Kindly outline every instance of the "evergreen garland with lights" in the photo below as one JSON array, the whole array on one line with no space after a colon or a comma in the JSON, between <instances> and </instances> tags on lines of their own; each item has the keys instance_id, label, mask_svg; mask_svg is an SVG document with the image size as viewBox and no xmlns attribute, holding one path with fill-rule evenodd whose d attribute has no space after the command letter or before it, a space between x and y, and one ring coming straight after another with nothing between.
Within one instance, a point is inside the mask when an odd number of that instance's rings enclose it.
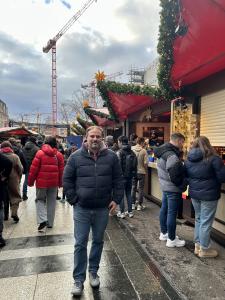
<instances>
[{"instance_id":1,"label":"evergreen garland with lights","mask_svg":"<svg viewBox=\"0 0 225 300\"><path fill-rule=\"evenodd\" d=\"M179 7L179 0L161 0L160 3L161 8L160 19L161 20L159 28L159 37L157 49L159 56L160 54L159 61L159 67L157 75L160 89L162 94L165 99L170 100L175 98L179 96L179 91L177 91L172 88L170 80L171 70L174 62L173 57L173 44L176 37L175 31L178 23Z\"/></svg>"},{"instance_id":2,"label":"evergreen garland with lights","mask_svg":"<svg viewBox=\"0 0 225 300\"><path fill-rule=\"evenodd\" d=\"M113 120L113 118L109 115L99 111L97 111L93 108L89 107L84 107L84 111L90 118L93 115L99 116L99 117L108 119L109 120Z\"/></svg>"},{"instance_id":3,"label":"evergreen garland with lights","mask_svg":"<svg viewBox=\"0 0 225 300\"><path fill-rule=\"evenodd\" d=\"M160 90L156 87L154 87L146 85L143 86L131 84L124 84L112 81L98 81L97 83L97 87L104 102L104 106L108 108L110 113L110 117L107 118L116 121L118 121L118 117L113 109L109 96L109 92L120 94L129 94L140 95L151 96L157 99L161 99L164 97L163 96Z\"/></svg>"},{"instance_id":4,"label":"evergreen garland with lights","mask_svg":"<svg viewBox=\"0 0 225 300\"><path fill-rule=\"evenodd\" d=\"M77 120L78 122L85 130L89 127L94 125L94 123L83 119L79 116L77 116Z\"/></svg>"},{"instance_id":5,"label":"evergreen garland with lights","mask_svg":"<svg viewBox=\"0 0 225 300\"><path fill-rule=\"evenodd\" d=\"M72 123L71 127L71 131L78 135L84 136L86 133L85 129L82 127L74 123Z\"/></svg>"}]
</instances>

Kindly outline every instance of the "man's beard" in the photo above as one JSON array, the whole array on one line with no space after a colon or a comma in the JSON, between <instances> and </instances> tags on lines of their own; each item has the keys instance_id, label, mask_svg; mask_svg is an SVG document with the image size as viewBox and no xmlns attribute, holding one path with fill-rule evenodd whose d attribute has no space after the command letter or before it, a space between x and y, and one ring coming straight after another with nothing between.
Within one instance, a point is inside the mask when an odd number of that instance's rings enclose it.
<instances>
[{"instance_id":1,"label":"man's beard","mask_svg":"<svg viewBox=\"0 0 225 300\"><path fill-rule=\"evenodd\" d=\"M101 142L94 142L90 144L90 148L93 150L99 150L101 147Z\"/></svg>"}]
</instances>

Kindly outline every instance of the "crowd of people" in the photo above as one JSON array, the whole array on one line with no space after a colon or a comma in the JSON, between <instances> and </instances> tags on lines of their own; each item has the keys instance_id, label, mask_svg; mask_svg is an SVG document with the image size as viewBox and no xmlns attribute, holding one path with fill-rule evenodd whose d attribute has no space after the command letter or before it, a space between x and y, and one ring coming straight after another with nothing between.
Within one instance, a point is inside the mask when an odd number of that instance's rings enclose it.
<instances>
[{"instance_id":1,"label":"crowd of people","mask_svg":"<svg viewBox=\"0 0 225 300\"><path fill-rule=\"evenodd\" d=\"M127 136L120 136L117 143L112 136L107 136L104 140L102 127L92 126L87 129L83 144L80 149L73 145L64 150L59 144L55 137L48 137L41 143L31 136L23 147L16 139L12 138L1 143L0 152L0 247L5 246L5 241L2 236L3 228L3 221L8 219L10 203L11 216L15 223L19 221L18 213L19 203L28 199L27 188L36 184L36 204L38 231L42 232L54 226L55 209L59 188L63 187L63 200L65 199L73 206L74 220L75 249L74 254L74 269L73 273L74 283L72 294L78 296L82 294L84 282L86 278L86 270L88 266L90 285L96 289L100 284L98 272L104 241L104 234L108 221L108 217L116 212L118 218L133 218L135 210L140 211L144 210L144 188L149 160L147 150L149 146L143 137L134 136L129 140ZM225 167L222 160L216 153L206 136L195 138L185 161L183 157L183 146L185 139L181 133L173 133L169 142L162 145L152 146L157 162L158 177L163 195L159 218L160 224L160 232L159 239L166 242L166 246L171 248L185 246L185 241L176 236L176 221L179 204L182 198L182 193L189 187L189 192L195 212L195 230L194 234L195 248L194 253L200 257L215 257L219 254L211 247L210 234L220 195L221 184L225 181ZM88 259L87 252L87 246L90 230L92 230L92 241L91 250ZM22 174L25 174L21 196L20 187Z\"/></svg>"}]
</instances>

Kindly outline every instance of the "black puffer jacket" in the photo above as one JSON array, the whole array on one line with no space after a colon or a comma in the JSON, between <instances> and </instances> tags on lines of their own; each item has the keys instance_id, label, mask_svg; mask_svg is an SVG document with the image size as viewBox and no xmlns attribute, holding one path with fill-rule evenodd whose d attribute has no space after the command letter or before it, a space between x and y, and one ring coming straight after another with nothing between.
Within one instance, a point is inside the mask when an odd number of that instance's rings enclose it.
<instances>
[{"instance_id":1,"label":"black puffer jacket","mask_svg":"<svg viewBox=\"0 0 225 300\"><path fill-rule=\"evenodd\" d=\"M119 159L123 175L124 178L130 179L137 176L137 158L135 153L131 150L131 146L127 144L123 144L120 150L118 150L117 154Z\"/></svg>"},{"instance_id":2,"label":"black puffer jacket","mask_svg":"<svg viewBox=\"0 0 225 300\"><path fill-rule=\"evenodd\" d=\"M7 196L7 182L11 173L13 164L12 163L10 159L4 155L5 154L0 153L0 209L2 208L2 204Z\"/></svg>"},{"instance_id":3,"label":"black puffer jacket","mask_svg":"<svg viewBox=\"0 0 225 300\"><path fill-rule=\"evenodd\" d=\"M15 145L12 145L13 150L16 155L18 156L23 167L23 174L26 174L28 171L28 167L26 158L22 150L23 149L21 149Z\"/></svg>"},{"instance_id":4,"label":"black puffer jacket","mask_svg":"<svg viewBox=\"0 0 225 300\"><path fill-rule=\"evenodd\" d=\"M118 158L114 152L106 148L101 151L96 160L90 155L85 146L84 146L71 155L64 170L63 181L63 185L67 200L72 205L77 203L84 208L103 208L108 207L109 203L113 200L118 204L121 202L124 192L124 187L122 177L122 173Z\"/></svg>"},{"instance_id":5,"label":"black puffer jacket","mask_svg":"<svg viewBox=\"0 0 225 300\"><path fill-rule=\"evenodd\" d=\"M28 141L23 148L23 153L25 157L26 158L28 171L29 171L31 165L34 158L36 154L39 149L39 147L32 142L30 141Z\"/></svg>"},{"instance_id":6,"label":"black puffer jacket","mask_svg":"<svg viewBox=\"0 0 225 300\"><path fill-rule=\"evenodd\" d=\"M212 200L216 200L220 198L221 183L225 182L225 167L220 157L215 155L206 160L203 159L203 155L202 151L198 148L194 148L189 152L187 161L185 163L186 170L189 186L189 193L191 198L199 200L204 200L208 201Z\"/></svg>"}]
</instances>

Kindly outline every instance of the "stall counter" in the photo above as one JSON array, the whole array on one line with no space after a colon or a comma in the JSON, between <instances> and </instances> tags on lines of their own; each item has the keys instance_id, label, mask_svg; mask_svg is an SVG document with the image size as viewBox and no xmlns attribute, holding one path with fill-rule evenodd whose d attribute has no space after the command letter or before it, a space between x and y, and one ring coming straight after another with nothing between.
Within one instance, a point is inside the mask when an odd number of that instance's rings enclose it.
<instances>
[{"instance_id":1,"label":"stall counter","mask_svg":"<svg viewBox=\"0 0 225 300\"><path fill-rule=\"evenodd\" d=\"M159 182L157 170L157 163L155 162L149 162L148 165L148 173L146 177L145 178L145 196L150 199L159 204L161 203L162 195Z\"/></svg>"}]
</instances>

